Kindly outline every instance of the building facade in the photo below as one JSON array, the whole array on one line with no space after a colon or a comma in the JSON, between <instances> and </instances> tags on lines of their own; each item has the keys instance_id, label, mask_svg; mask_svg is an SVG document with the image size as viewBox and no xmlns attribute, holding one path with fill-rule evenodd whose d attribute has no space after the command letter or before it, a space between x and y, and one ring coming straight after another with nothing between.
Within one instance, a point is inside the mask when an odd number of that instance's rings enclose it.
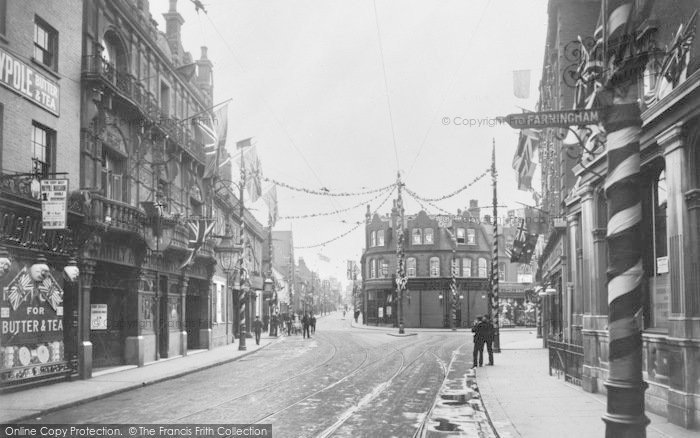
<instances>
[{"instance_id":1,"label":"building facade","mask_svg":"<svg viewBox=\"0 0 700 438\"><path fill-rule=\"evenodd\" d=\"M79 365L77 337L79 304L76 298L80 290L74 270L79 225L84 218L76 197L70 197L59 215L43 222L42 213L41 181L54 180L50 188L56 196L66 197L80 188L79 170L80 154L79 116L81 104L81 1L51 2L34 0L19 2L3 0L0 5L0 288L3 297L0 306L0 389L14 388L77 374Z\"/></svg>"},{"instance_id":2,"label":"building facade","mask_svg":"<svg viewBox=\"0 0 700 438\"><path fill-rule=\"evenodd\" d=\"M651 32L640 42L651 54L638 87L642 114L640 190L642 194L642 218L640 237L643 243L643 314L639 316L643 329L643 376L649 386L645 393L645 403L648 410L667 417L670 422L690 428L700 425L700 376L697 371L700 360L700 265L698 261L700 242L700 112L700 45L694 37L698 21L690 19L699 8L695 1L662 2L652 4ZM553 287L555 294L548 299L559 321L548 334L556 339L580 345L582 358L578 381L587 392L605 392L604 382L608 377L608 301L606 280L608 211L604 187L607 167L604 141L593 154L583 155L571 169L577 182L563 191L565 227L555 231L561 236L561 244L551 239L545 247L538 276L542 287ZM550 3L550 33L567 27L569 21L580 20L580 12L563 8L564 2ZM543 87L541 91L541 109L557 109L543 104L561 95ZM588 30L580 31L581 36L592 36L599 7L594 4ZM570 261L561 278L551 275L556 271L557 259ZM562 52L565 40L549 46L546 53ZM543 85L551 84L546 67L543 73ZM552 18L552 10L559 10L559 23ZM561 103L558 108L572 108Z\"/></svg>"}]
</instances>

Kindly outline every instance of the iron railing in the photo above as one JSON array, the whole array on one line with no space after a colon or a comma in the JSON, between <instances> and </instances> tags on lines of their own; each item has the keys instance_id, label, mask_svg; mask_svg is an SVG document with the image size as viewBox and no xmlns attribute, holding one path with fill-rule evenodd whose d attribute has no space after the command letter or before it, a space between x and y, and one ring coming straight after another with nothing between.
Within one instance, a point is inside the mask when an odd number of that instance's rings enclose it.
<instances>
[{"instance_id":1,"label":"iron railing","mask_svg":"<svg viewBox=\"0 0 700 438\"><path fill-rule=\"evenodd\" d=\"M565 381L581 386L582 373L584 358L583 347L579 345L570 344L549 339L547 343L549 351L549 372L550 376L554 374L558 377L563 376Z\"/></svg>"}]
</instances>

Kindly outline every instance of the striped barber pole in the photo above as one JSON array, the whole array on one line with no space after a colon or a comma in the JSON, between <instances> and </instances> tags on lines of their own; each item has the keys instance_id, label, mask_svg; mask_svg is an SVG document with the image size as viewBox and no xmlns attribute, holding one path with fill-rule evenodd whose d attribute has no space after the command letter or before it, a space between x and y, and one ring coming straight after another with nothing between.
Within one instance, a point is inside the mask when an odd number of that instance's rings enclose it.
<instances>
[{"instance_id":1,"label":"striped barber pole","mask_svg":"<svg viewBox=\"0 0 700 438\"><path fill-rule=\"evenodd\" d=\"M608 250L607 284L609 309L609 377L604 383L607 389L607 413L602 417L606 424L606 437L644 437L649 420L644 414L644 392L646 388L642 373L642 281L644 276L642 264L641 227L642 212L640 190L640 135L642 123L638 97L638 74L646 62L646 53L635 53L632 36L634 16L641 22L642 15L635 11L635 0L609 0L603 16L607 21L607 51L610 75L605 83L603 102L606 107L604 124L607 135L607 174L604 188L608 204L607 240Z\"/></svg>"},{"instance_id":2,"label":"striped barber pole","mask_svg":"<svg viewBox=\"0 0 700 438\"><path fill-rule=\"evenodd\" d=\"M497 192L497 178L495 152L495 139L493 139L492 160L492 165L491 169L493 189L493 251L492 258L491 281L492 292L491 297L491 305L492 321L494 328L495 335L494 340L494 351L499 351L500 349L498 333L499 329L499 300L498 255L498 239Z\"/></svg>"},{"instance_id":3,"label":"striped barber pole","mask_svg":"<svg viewBox=\"0 0 700 438\"><path fill-rule=\"evenodd\" d=\"M451 325L452 330L456 330L457 320L457 301L458 303L457 284L456 274L457 266L457 260L453 257L451 273L452 273L450 288L451 296L451 315L450 313L451 322L450 327Z\"/></svg>"}]
</instances>

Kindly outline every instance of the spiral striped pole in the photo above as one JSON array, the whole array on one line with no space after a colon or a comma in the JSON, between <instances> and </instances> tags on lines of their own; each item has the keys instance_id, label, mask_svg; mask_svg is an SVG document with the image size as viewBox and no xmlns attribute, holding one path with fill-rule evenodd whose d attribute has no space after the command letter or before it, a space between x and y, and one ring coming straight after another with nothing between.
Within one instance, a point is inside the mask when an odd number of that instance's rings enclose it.
<instances>
[{"instance_id":1,"label":"spiral striped pole","mask_svg":"<svg viewBox=\"0 0 700 438\"><path fill-rule=\"evenodd\" d=\"M403 304L404 290L406 286L404 243L404 210L402 198L402 185L400 172L397 172L397 187L398 193L397 195L398 223L396 227L397 237L397 242L396 253L397 261L396 282L398 305L398 320L399 334L405 334L404 323L404 313Z\"/></svg>"},{"instance_id":2,"label":"spiral striped pole","mask_svg":"<svg viewBox=\"0 0 700 438\"><path fill-rule=\"evenodd\" d=\"M453 237L452 261L451 270L451 285L450 283L451 301L450 328L454 331L456 330L457 310L457 289L456 268L457 264L456 253L456 248L457 242Z\"/></svg>"},{"instance_id":3,"label":"spiral striped pole","mask_svg":"<svg viewBox=\"0 0 700 438\"><path fill-rule=\"evenodd\" d=\"M642 376L642 292L641 285L643 278L641 236L640 226L642 215L640 188L640 135L642 122L638 99L638 78L636 73L645 61L643 54L632 54L628 30L635 0L608 0L603 2L604 29L607 28L606 55L615 61L604 90L603 101L606 106L604 124L607 134L607 170L605 188L608 206L607 240L608 256L607 282L609 313L608 317L609 337L609 375L604 384L607 389L607 412L603 417L606 427L606 438L618 438L645 437L648 420L644 413L645 407L644 392L647 386Z\"/></svg>"},{"instance_id":4,"label":"spiral striped pole","mask_svg":"<svg viewBox=\"0 0 700 438\"><path fill-rule=\"evenodd\" d=\"M495 138L492 138L492 164L491 168L493 191L493 247L491 277L492 295L491 293L492 304L492 322L494 327L493 340L493 352L500 352L499 312L500 308L499 303L499 288L498 265L498 224L497 207L498 203L497 196L497 178L495 152Z\"/></svg>"}]
</instances>

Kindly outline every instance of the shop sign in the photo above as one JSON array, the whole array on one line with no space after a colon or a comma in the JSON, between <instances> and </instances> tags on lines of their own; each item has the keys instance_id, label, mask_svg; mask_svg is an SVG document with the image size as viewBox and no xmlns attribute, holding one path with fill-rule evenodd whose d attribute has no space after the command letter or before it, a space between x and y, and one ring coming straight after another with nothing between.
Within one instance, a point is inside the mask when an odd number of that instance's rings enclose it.
<instances>
[{"instance_id":1,"label":"shop sign","mask_svg":"<svg viewBox=\"0 0 700 438\"><path fill-rule=\"evenodd\" d=\"M2 360L0 366L0 384L63 373L70 369L64 358L63 290L49 271L32 272L24 266L3 290L0 306L0 351Z\"/></svg>"},{"instance_id":2,"label":"shop sign","mask_svg":"<svg viewBox=\"0 0 700 438\"><path fill-rule=\"evenodd\" d=\"M56 180L41 180L41 187L42 217L42 225L43 229L66 229L67 223L67 206L68 184L68 179L58 179Z\"/></svg>"},{"instance_id":3,"label":"shop sign","mask_svg":"<svg viewBox=\"0 0 700 438\"><path fill-rule=\"evenodd\" d=\"M378 307L378 316L379 318L383 318L384 316L384 308L382 307Z\"/></svg>"},{"instance_id":4,"label":"shop sign","mask_svg":"<svg viewBox=\"0 0 700 438\"><path fill-rule=\"evenodd\" d=\"M533 128L538 129L550 127L564 127L596 124L601 121L601 114L599 109L573 109L571 110L550 111L542 112L528 112L524 113L510 114L505 117L505 121L514 129L520 129Z\"/></svg>"},{"instance_id":5,"label":"shop sign","mask_svg":"<svg viewBox=\"0 0 700 438\"><path fill-rule=\"evenodd\" d=\"M107 330L107 322L108 304L91 304L91 309L90 326L91 330Z\"/></svg>"},{"instance_id":6,"label":"shop sign","mask_svg":"<svg viewBox=\"0 0 700 438\"><path fill-rule=\"evenodd\" d=\"M58 83L50 79L32 66L27 64L0 47L0 84L24 97L40 107L59 117L60 97L60 89Z\"/></svg>"},{"instance_id":7,"label":"shop sign","mask_svg":"<svg viewBox=\"0 0 700 438\"><path fill-rule=\"evenodd\" d=\"M657 270L656 272L657 274L661 274L668 273L668 256L665 256L661 257L657 257L656 262L657 266Z\"/></svg>"}]
</instances>

